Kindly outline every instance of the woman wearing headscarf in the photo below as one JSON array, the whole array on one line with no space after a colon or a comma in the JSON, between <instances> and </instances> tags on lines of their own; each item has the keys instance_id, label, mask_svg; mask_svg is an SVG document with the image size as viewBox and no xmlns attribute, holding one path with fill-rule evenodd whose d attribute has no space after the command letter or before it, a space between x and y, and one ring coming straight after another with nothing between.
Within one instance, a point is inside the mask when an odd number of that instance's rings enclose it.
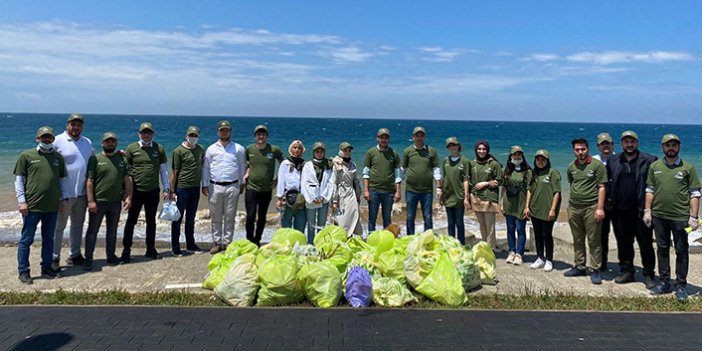
<instances>
[{"instance_id":1,"label":"woman wearing headscarf","mask_svg":"<svg viewBox=\"0 0 702 351\"><path fill-rule=\"evenodd\" d=\"M505 217L507 225L507 234L509 253L505 263L517 265L522 265L525 248L526 238L526 218L523 213L526 207L526 197L528 184L530 184L532 173L531 169L524 158L523 149L516 145L511 147L504 173L503 190L501 194L500 210Z\"/></svg>"},{"instance_id":2,"label":"woman wearing headscarf","mask_svg":"<svg viewBox=\"0 0 702 351\"><path fill-rule=\"evenodd\" d=\"M303 155L305 148L301 140L295 140L288 146L288 158L281 162L278 171L278 178L276 192L277 201L276 206L282 213L281 227L292 228L304 232L306 223L306 217L304 197L300 194L301 184L301 176L304 163Z\"/></svg>"},{"instance_id":3,"label":"woman wearing headscarf","mask_svg":"<svg viewBox=\"0 0 702 351\"><path fill-rule=\"evenodd\" d=\"M501 164L490 154L490 147L488 142L484 140L479 140L475 145L475 158L471 163L470 179L471 185L471 205L479 223L482 239L490 244L494 251L497 249L495 234L495 221L496 213L499 212L499 188L503 179L503 173Z\"/></svg>"},{"instance_id":4,"label":"woman wearing headscarf","mask_svg":"<svg viewBox=\"0 0 702 351\"><path fill-rule=\"evenodd\" d=\"M346 230L348 237L353 235L364 236L363 227L361 223L359 207L360 207L361 191L361 186L357 177L357 170L355 162L351 158L353 147L349 142L342 142L339 146L339 154L331 160L333 165L332 182L333 191L332 202L332 215L337 224Z\"/></svg>"},{"instance_id":5,"label":"woman wearing headscarf","mask_svg":"<svg viewBox=\"0 0 702 351\"><path fill-rule=\"evenodd\" d=\"M451 154L445 158L441 164L441 171L443 179L443 191L438 191L440 204L445 205L448 223L448 232L449 236L456 237L461 243L465 245L465 238L464 215L465 208L470 209L469 192L469 180L470 161L459 153L463 149L456 137L448 137L445 142L447 148Z\"/></svg>"},{"instance_id":6,"label":"woman wearing headscarf","mask_svg":"<svg viewBox=\"0 0 702 351\"><path fill-rule=\"evenodd\" d=\"M325 157L325 145L321 142L316 142L313 146L313 159L304 163L301 179L301 192L305 199L306 214L307 220L307 233L308 243L312 244L316 233L323 229L326 224L329 206L333 189L331 182L332 173L330 160Z\"/></svg>"}]
</instances>

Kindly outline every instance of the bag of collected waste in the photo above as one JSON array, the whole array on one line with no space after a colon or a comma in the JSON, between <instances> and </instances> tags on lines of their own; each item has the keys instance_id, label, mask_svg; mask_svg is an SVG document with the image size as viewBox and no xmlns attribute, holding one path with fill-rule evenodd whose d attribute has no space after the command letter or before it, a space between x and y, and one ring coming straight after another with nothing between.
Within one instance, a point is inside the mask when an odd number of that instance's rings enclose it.
<instances>
[{"instance_id":1,"label":"bag of collected waste","mask_svg":"<svg viewBox=\"0 0 702 351\"><path fill-rule=\"evenodd\" d=\"M228 245L224 254L227 256L236 258L237 257L244 254L249 253L257 254L259 249L257 245L246 239L240 239L234 241Z\"/></svg>"},{"instance_id":2,"label":"bag of collected waste","mask_svg":"<svg viewBox=\"0 0 702 351\"><path fill-rule=\"evenodd\" d=\"M206 289L213 290L221 281L231 265L237 257L233 256L228 256L224 254L218 253L212 258L208 264L209 271L204 280L202 287Z\"/></svg>"},{"instance_id":3,"label":"bag of collected waste","mask_svg":"<svg viewBox=\"0 0 702 351\"><path fill-rule=\"evenodd\" d=\"M393 245L394 248L398 248L403 250L404 251L405 251L410 241L416 237L413 235L408 235L398 238L396 238Z\"/></svg>"},{"instance_id":4,"label":"bag of collected waste","mask_svg":"<svg viewBox=\"0 0 702 351\"><path fill-rule=\"evenodd\" d=\"M326 308L336 306L342 295L341 288L341 275L335 266L331 263L327 261L320 261L322 262L311 263L302 267L298 273L298 278L303 287L305 297L313 304L318 307L322 307Z\"/></svg>"},{"instance_id":5,"label":"bag of collected waste","mask_svg":"<svg viewBox=\"0 0 702 351\"><path fill-rule=\"evenodd\" d=\"M377 265L382 276L393 278L398 280L403 283L406 282L404 269L405 251L399 248L393 248L380 254L377 260Z\"/></svg>"},{"instance_id":6,"label":"bag of collected waste","mask_svg":"<svg viewBox=\"0 0 702 351\"><path fill-rule=\"evenodd\" d=\"M415 296L407 289L406 285L400 282L399 280L387 277L372 278L372 300L376 305L386 307L400 307L410 302L416 302L417 300Z\"/></svg>"},{"instance_id":7,"label":"bag of collected waste","mask_svg":"<svg viewBox=\"0 0 702 351\"><path fill-rule=\"evenodd\" d=\"M300 244L306 244L307 240L304 234L301 232L292 228L278 228L274 233L270 241L280 244L286 244L293 248L296 242Z\"/></svg>"},{"instance_id":8,"label":"bag of collected waste","mask_svg":"<svg viewBox=\"0 0 702 351\"><path fill-rule=\"evenodd\" d=\"M360 251L367 251L369 252L373 250L361 237L357 236L351 236L353 237L349 238L346 242L353 254L354 254Z\"/></svg>"},{"instance_id":9,"label":"bag of collected waste","mask_svg":"<svg viewBox=\"0 0 702 351\"><path fill-rule=\"evenodd\" d=\"M423 233L416 235L409 243L406 250L406 256L404 263L405 277L412 287L416 288L429 273L433 268L439 257L439 253L437 249L439 244L434 233L430 230Z\"/></svg>"},{"instance_id":10,"label":"bag of collected waste","mask_svg":"<svg viewBox=\"0 0 702 351\"><path fill-rule=\"evenodd\" d=\"M347 238L347 233L345 229L339 226L334 225L330 225L325 227L316 234L313 241L314 246L319 249L319 246L324 243L328 243L333 241L346 242Z\"/></svg>"},{"instance_id":11,"label":"bag of collected waste","mask_svg":"<svg viewBox=\"0 0 702 351\"><path fill-rule=\"evenodd\" d=\"M496 284L496 257L489 243L481 241L472 248L473 258L474 263L477 265L480 271L481 279L482 284L487 284L492 285Z\"/></svg>"},{"instance_id":12,"label":"bag of collected waste","mask_svg":"<svg viewBox=\"0 0 702 351\"><path fill-rule=\"evenodd\" d=\"M464 248L452 248L448 250L449 256L455 265L461 278L464 289L467 292L481 285L481 279L480 270L473 260L473 255L472 251Z\"/></svg>"},{"instance_id":13,"label":"bag of collected waste","mask_svg":"<svg viewBox=\"0 0 702 351\"><path fill-rule=\"evenodd\" d=\"M176 205L176 201L171 201L169 200L164 202L161 212L159 216L159 219L167 221L175 222L180 219L181 214Z\"/></svg>"},{"instance_id":14,"label":"bag of collected waste","mask_svg":"<svg viewBox=\"0 0 702 351\"><path fill-rule=\"evenodd\" d=\"M467 302L467 298L462 283L461 279L455 265L450 259L447 252L442 251L438 260L432 270L416 288L416 290L432 300L448 306L461 306Z\"/></svg>"},{"instance_id":15,"label":"bag of collected waste","mask_svg":"<svg viewBox=\"0 0 702 351\"><path fill-rule=\"evenodd\" d=\"M262 265L265 260L276 255L290 255L292 252L291 246L286 242L279 243L277 242L271 242L267 244L260 247L257 257L256 262L258 266Z\"/></svg>"},{"instance_id":16,"label":"bag of collected waste","mask_svg":"<svg viewBox=\"0 0 702 351\"><path fill-rule=\"evenodd\" d=\"M367 240L367 244L374 249L374 253L376 258L382 253L389 250L393 247L395 239L394 234L389 231L385 230L380 230L369 234Z\"/></svg>"},{"instance_id":17,"label":"bag of collected waste","mask_svg":"<svg viewBox=\"0 0 702 351\"><path fill-rule=\"evenodd\" d=\"M293 257L296 257L298 267L301 267L308 263L317 262L321 260L319 251L313 245L307 244L302 244L296 243L292 250Z\"/></svg>"},{"instance_id":18,"label":"bag of collected waste","mask_svg":"<svg viewBox=\"0 0 702 351\"><path fill-rule=\"evenodd\" d=\"M441 247L446 249L453 248L464 248L464 247L460 242L459 240L454 237L450 236L446 234L442 234L437 237L438 242L439 242Z\"/></svg>"},{"instance_id":19,"label":"bag of collected waste","mask_svg":"<svg viewBox=\"0 0 702 351\"><path fill-rule=\"evenodd\" d=\"M339 273L344 273L353 256L349 247L345 242L334 240L331 241L319 242L319 245L315 245L319 252L321 260L332 263L338 269Z\"/></svg>"},{"instance_id":20,"label":"bag of collected waste","mask_svg":"<svg viewBox=\"0 0 702 351\"><path fill-rule=\"evenodd\" d=\"M295 258L290 255L280 255L266 259L259 268L260 289L258 293L257 305L262 306L270 306L283 305L300 302L304 297L302 287L297 277L298 269Z\"/></svg>"},{"instance_id":21,"label":"bag of collected waste","mask_svg":"<svg viewBox=\"0 0 702 351\"><path fill-rule=\"evenodd\" d=\"M234 261L220 283L215 287L214 292L220 299L233 306L251 306L254 304L260 284L258 278L258 269L255 263L255 254L249 253L240 256Z\"/></svg>"},{"instance_id":22,"label":"bag of collected waste","mask_svg":"<svg viewBox=\"0 0 702 351\"><path fill-rule=\"evenodd\" d=\"M352 267L348 275L345 285L345 298L350 305L355 308L364 307L368 307L372 301L372 282L370 274L363 267Z\"/></svg>"}]
</instances>

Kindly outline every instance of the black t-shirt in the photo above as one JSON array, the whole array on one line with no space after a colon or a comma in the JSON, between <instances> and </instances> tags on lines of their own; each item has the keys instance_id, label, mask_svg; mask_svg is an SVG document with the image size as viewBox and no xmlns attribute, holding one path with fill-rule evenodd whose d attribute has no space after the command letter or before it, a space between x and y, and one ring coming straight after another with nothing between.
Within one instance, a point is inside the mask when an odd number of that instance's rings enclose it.
<instances>
[{"instance_id":1,"label":"black t-shirt","mask_svg":"<svg viewBox=\"0 0 702 351\"><path fill-rule=\"evenodd\" d=\"M637 172L636 165L638 160L638 156L630 161L627 161L626 157L621 157L620 159L622 170L619 175L617 192L619 196L617 198L616 203L613 204L615 208L624 210L625 209L630 209L637 208L638 206Z\"/></svg>"}]
</instances>

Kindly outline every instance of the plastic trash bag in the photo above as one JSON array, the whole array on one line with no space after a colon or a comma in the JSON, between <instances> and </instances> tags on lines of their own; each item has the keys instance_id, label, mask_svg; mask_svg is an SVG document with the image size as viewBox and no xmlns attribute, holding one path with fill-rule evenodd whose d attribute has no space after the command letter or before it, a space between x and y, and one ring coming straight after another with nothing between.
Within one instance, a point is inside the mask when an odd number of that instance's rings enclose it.
<instances>
[{"instance_id":1,"label":"plastic trash bag","mask_svg":"<svg viewBox=\"0 0 702 351\"><path fill-rule=\"evenodd\" d=\"M393 278L398 280L403 283L406 282L404 269L405 251L399 248L393 248L380 254L377 260L377 265L382 276Z\"/></svg>"},{"instance_id":2,"label":"plastic trash bag","mask_svg":"<svg viewBox=\"0 0 702 351\"><path fill-rule=\"evenodd\" d=\"M260 289L258 295L257 305L262 306L270 306L283 305L300 302L304 297L301 285L297 278L298 268L295 257L288 255L286 256L274 256L266 260L259 268Z\"/></svg>"},{"instance_id":3,"label":"plastic trash bag","mask_svg":"<svg viewBox=\"0 0 702 351\"><path fill-rule=\"evenodd\" d=\"M234 261L220 283L216 287L214 291L217 296L228 304L241 307L248 306L253 306L260 286L258 278L258 270L255 261L255 254L249 253L240 256Z\"/></svg>"},{"instance_id":4,"label":"plastic trash bag","mask_svg":"<svg viewBox=\"0 0 702 351\"><path fill-rule=\"evenodd\" d=\"M404 263L405 276L408 282L412 287L416 288L422 281L432 270L439 257L438 248L439 244L434 233L430 230L423 233L416 235L409 243L406 250L406 256Z\"/></svg>"},{"instance_id":5,"label":"plastic trash bag","mask_svg":"<svg viewBox=\"0 0 702 351\"><path fill-rule=\"evenodd\" d=\"M271 239L271 243L276 242L274 243L282 244L284 243L292 247L294 246L296 242L300 244L306 244L307 242L306 236L301 232L297 230L290 228L278 228L274 233Z\"/></svg>"},{"instance_id":6,"label":"plastic trash bag","mask_svg":"<svg viewBox=\"0 0 702 351\"><path fill-rule=\"evenodd\" d=\"M376 305L386 307L400 307L410 302L416 302L417 300L415 296L407 289L406 285L395 279L387 277L372 278L372 300Z\"/></svg>"},{"instance_id":7,"label":"plastic trash bag","mask_svg":"<svg viewBox=\"0 0 702 351\"><path fill-rule=\"evenodd\" d=\"M426 277L416 288L416 290L432 300L442 304L455 307L464 305L467 301L467 297L464 290L460 276L454 264L450 259L447 252L443 251L440 256L433 269Z\"/></svg>"},{"instance_id":8,"label":"plastic trash bag","mask_svg":"<svg viewBox=\"0 0 702 351\"><path fill-rule=\"evenodd\" d=\"M176 201L171 201L169 200L164 202L161 212L158 219L174 222L180 219L181 214L176 205Z\"/></svg>"},{"instance_id":9,"label":"plastic trash bag","mask_svg":"<svg viewBox=\"0 0 702 351\"><path fill-rule=\"evenodd\" d=\"M299 268L309 263L318 262L321 260L319 251L313 245L305 244L300 244L296 243L292 250L292 253L296 260Z\"/></svg>"},{"instance_id":10,"label":"plastic trash bag","mask_svg":"<svg viewBox=\"0 0 702 351\"><path fill-rule=\"evenodd\" d=\"M477 265L480 271L481 279L482 284L487 284L492 285L496 284L496 257L489 243L481 241L472 248L473 258L474 263Z\"/></svg>"},{"instance_id":11,"label":"plastic trash bag","mask_svg":"<svg viewBox=\"0 0 702 351\"><path fill-rule=\"evenodd\" d=\"M357 236L353 236L346 241L346 242L353 254L354 254L361 251L366 251L370 252L374 249L368 245L361 237Z\"/></svg>"},{"instance_id":12,"label":"plastic trash bag","mask_svg":"<svg viewBox=\"0 0 702 351\"><path fill-rule=\"evenodd\" d=\"M401 250L405 251L410 241L416 237L414 235L410 236L408 235L398 238L395 239L393 247L396 248L403 249Z\"/></svg>"},{"instance_id":13,"label":"plastic trash bag","mask_svg":"<svg viewBox=\"0 0 702 351\"><path fill-rule=\"evenodd\" d=\"M267 244L260 247L259 252L256 259L256 263L260 266L265 260L276 255L289 255L293 252L291 248L287 242L280 243L276 242L271 242Z\"/></svg>"},{"instance_id":14,"label":"plastic trash bag","mask_svg":"<svg viewBox=\"0 0 702 351\"><path fill-rule=\"evenodd\" d=\"M451 261L454 262L462 281L465 292L471 291L481 285L481 279L480 270L473 260L473 255L472 251L464 248L453 248L448 250Z\"/></svg>"},{"instance_id":15,"label":"plastic trash bag","mask_svg":"<svg viewBox=\"0 0 702 351\"><path fill-rule=\"evenodd\" d=\"M313 243L319 250L319 246L325 243L334 242L332 241L346 242L347 238L347 234L346 230L339 226L331 225L324 228L317 233L314 238Z\"/></svg>"},{"instance_id":16,"label":"plastic trash bag","mask_svg":"<svg viewBox=\"0 0 702 351\"><path fill-rule=\"evenodd\" d=\"M246 239L240 239L234 241L228 245L224 254L227 256L236 258L237 257L244 254L249 253L257 254L259 250L258 246L251 242Z\"/></svg>"},{"instance_id":17,"label":"plastic trash bag","mask_svg":"<svg viewBox=\"0 0 702 351\"><path fill-rule=\"evenodd\" d=\"M303 287L305 297L316 306L327 308L335 306L338 302L342 295L341 290L341 275L335 266L331 263L327 261L322 261L315 263L311 263L302 267L298 273L298 277Z\"/></svg>"},{"instance_id":18,"label":"plastic trash bag","mask_svg":"<svg viewBox=\"0 0 702 351\"><path fill-rule=\"evenodd\" d=\"M221 281L229 269L231 265L237 257L218 253L218 254L213 257L208 264L209 271L205 278L202 286L203 288L213 290Z\"/></svg>"},{"instance_id":19,"label":"plastic trash bag","mask_svg":"<svg viewBox=\"0 0 702 351\"><path fill-rule=\"evenodd\" d=\"M331 240L333 241L321 242L315 246L319 251L322 261L330 262L338 269L339 273L345 272L348 264L352 260L353 256L350 249L346 243L341 241Z\"/></svg>"},{"instance_id":20,"label":"plastic trash bag","mask_svg":"<svg viewBox=\"0 0 702 351\"><path fill-rule=\"evenodd\" d=\"M376 258L382 253L389 250L393 247L395 239L394 234L386 230L380 230L372 233L368 235L367 242L368 246L372 247L374 251Z\"/></svg>"},{"instance_id":21,"label":"plastic trash bag","mask_svg":"<svg viewBox=\"0 0 702 351\"><path fill-rule=\"evenodd\" d=\"M345 298L351 306L357 308L370 306L372 299L372 280L370 274L363 267L353 267L349 272L345 285Z\"/></svg>"}]
</instances>

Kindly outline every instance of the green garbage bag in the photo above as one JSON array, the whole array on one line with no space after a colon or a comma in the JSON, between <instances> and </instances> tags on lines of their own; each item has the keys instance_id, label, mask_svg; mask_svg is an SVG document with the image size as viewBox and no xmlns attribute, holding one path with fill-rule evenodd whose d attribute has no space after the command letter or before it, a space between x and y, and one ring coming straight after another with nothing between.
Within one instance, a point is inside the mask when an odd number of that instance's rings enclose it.
<instances>
[{"instance_id":1,"label":"green garbage bag","mask_svg":"<svg viewBox=\"0 0 702 351\"><path fill-rule=\"evenodd\" d=\"M292 250L292 253L296 260L299 268L306 264L314 262L318 262L321 260L319 251L312 245L308 244L300 244L296 243Z\"/></svg>"},{"instance_id":2,"label":"green garbage bag","mask_svg":"<svg viewBox=\"0 0 702 351\"><path fill-rule=\"evenodd\" d=\"M255 244L245 239L241 239L231 242L227 247L225 254L227 256L236 258L237 257L244 254L249 253L258 254L258 246Z\"/></svg>"},{"instance_id":3,"label":"green garbage bag","mask_svg":"<svg viewBox=\"0 0 702 351\"><path fill-rule=\"evenodd\" d=\"M472 248L473 258L474 262L478 267L480 271L481 279L482 284L487 284L492 285L496 284L496 257L489 243L481 241Z\"/></svg>"},{"instance_id":4,"label":"green garbage bag","mask_svg":"<svg viewBox=\"0 0 702 351\"><path fill-rule=\"evenodd\" d=\"M258 295L257 305L262 306L270 306L283 305L300 302L304 297L302 287L297 278L298 268L295 257L289 255L280 255L266 259L259 268L260 289Z\"/></svg>"},{"instance_id":5,"label":"green garbage bag","mask_svg":"<svg viewBox=\"0 0 702 351\"><path fill-rule=\"evenodd\" d=\"M454 237L450 236L446 234L443 234L438 236L438 240L440 244L441 247L446 249L455 248L463 248L465 247L461 244L459 240Z\"/></svg>"},{"instance_id":6,"label":"green garbage bag","mask_svg":"<svg viewBox=\"0 0 702 351\"><path fill-rule=\"evenodd\" d=\"M327 261L323 261L315 263L311 263L302 267L298 273L298 277L303 287L305 297L316 306L326 308L336 306L342 294L341 281L341 275L335 266L331 263Z\"/></svg>"},{"instance_id":7,"label":"green garbage bag","mask_svg":"<svg viewBox=\"0 0 702 351\"><path fill-rule=\"evenodd\" d=\"M460 276L454 264L450 259L447 252L442 251L438 260L432 270L420 284L415 289L425 296L439 303L450 306L461 306L467 302L467 298L462 283Z\"/></svg>"},{"instance_id":8,"label":"green garbage bag","mask_svg":"<svg viewBox=\"0 0 702 351\"><path fill-rule=\"evenodd\" d=\"M461 278L464 289L467 292L481 285L481 281L480 270L473 260L473 255L472 251L464 248L453 248L448 250L449 256L452 262L454 262Z\"/></svg>"},{"instance_id":9,"label":"green garbage bag","mask_svg":"<svg viewBox=\"0 0 702 351\"><path fill-rule=\"evenodd\" d=\"M337 268L340 273L343 273L346 269L353 256L350 249L346 243L341 241L333 240L334 241L322 242L315 246L319 250L322 261L326 261L331 263Z\"/></svg>"},{"instance_id":10,"label":"green garbage bag","mask_svg":"<svg viewBox=\"0 0 702 351\"><path fill-rule=\"evenodd\" d=\"M221 282L215 287L214 291L217 296L225 302L233 306L251 306L254 304L260 284L258 278L258 269L255 263L256 256L251 253L247 253L238 257L231 265Z\"/></svg>"},{"instance_id":11,"label":"green garbage bag","mask_svg":"<svg viewBox=\"0 0 702 351\"><path fill-rule=\"evenodd\" d=\"M393 278L398 280L403 283L406 283L404 265L405 255L406 257L405 251L399 248L393 248L380 254L377 261L378 268L382 276Z\"/></svg>"},{"instance_id":12,"label":"green garbage bag","mask_svg":"<svg viewBox=\"0 0 702 351\"><path fill-rule=\"evenodd\" d=\"M405 277L412 287L416 288L421 282L432 270L439 257L439 253L437 249L439 245L433 232L430 230L415 236L409 243L406 250L406 256L404 262Z\"/></svg>"},{"instance_id":13,"label":"green garbage bag","mask_svg":"<svg viewBox=\"0 0 702 351\"><path fill-rule=\"evenodd\" d=\"M219 254L219 253L213 257L208 264L208 269L212 264L212 269L210 269L208 273L205 277L202 287L210 290L214 289L221 281L231 265L237 257L233 256L228 256L224 254ZM217 255L220 255L218 258Z\"/></svg>"},{"instance_id":14,"label":"green garbage bag","mask_svg":"<svg viewBox=\"0 0 702 351\"><path fill-rule=\"evenodd\" d=\"M324 243L328 243L333 241L346 242L347 238L347 234L346 230L339 226L331 225L324 228L317 233L314 238L313 242L314 246L319 249L320 245Z\"/></svg>"},{"instance_id":15,"label":"green garbage bag","mask_svg":"<svg viewBox=\"0 0 702 351\"><path fill-rule=\"evenodd\" d=\"M400 307L410 302L417 302L416 297L409 291L405 285L398 280L388 277L377 277L379 278L372 277L372 299L375 304L384 307Z\"/></svg>"},{"instance_id":16,"label":"green garbage bag","mask_svg":"<svg viewBox=\"0 0 702 351\"><path fill-rule=\"evenodd\" d=\"M303 232L290 228L280 228L276 230L271 239L271 241L280 244L286 244L293 248L296 242L300 244L306 244L307 240Z\"/></svg>"},{"instance_id":17,"label":"green garbage bag","mask_svg":"<svg viewBox=\"0 0 702 351\"><path fill-rule=\"evenodd\" d=\"M385 230L380 230L369 234L367 240L367 244L374 249L374 253L376 258L382 253L391 249L394 245L395 237L393 233L389 231Z\"/></svg>"},{"instance_id":18,"label":"green garbage bag","mask_svg":"<svg viewBox=\"0 0 702 351\"><path fill-rule=\"evenodd\" d=\"M257 256L256 263L260 266L267 259L276 255L290 255L292 252L291 246L286 242L279 243L277 242L271 242L261 247Z\"/></svg>"},{"instance_id":19,"label":"green garbage bag","mask_svg":"<svg viewBox=\"0 0 702 351\"><path fill-rule=\"evenodd\" d=\"M357 236L351 236L353 237L349 238L346 242L353 254L354 254L360 251L367 251L369 252L373 250L361 237Z\"/></svg>"},{"instance_id":20,"label":"green garbage bag","mask_svg":"<svg viewBox=\"0 0 702 351\"><path fill-rule=\"evenodd\" d=\"M416 237L413 235L408 235L398 238L396 238L393 245L394 248L398 248L403 250L404 251L405 251L410 241Z\"/></svg>"},{"instance_id":21,"label":"green garbage bag","mask_svg":"<svg viewBox=\"0 0 702 351\"><path fill-rule=\"evenodd\" d=\"M222 252L216 254L209 260L208 265L208 271L212 271L215 267L217 267L224 258L224 253L220 253Z\"/></svg>"}]
</instances>

